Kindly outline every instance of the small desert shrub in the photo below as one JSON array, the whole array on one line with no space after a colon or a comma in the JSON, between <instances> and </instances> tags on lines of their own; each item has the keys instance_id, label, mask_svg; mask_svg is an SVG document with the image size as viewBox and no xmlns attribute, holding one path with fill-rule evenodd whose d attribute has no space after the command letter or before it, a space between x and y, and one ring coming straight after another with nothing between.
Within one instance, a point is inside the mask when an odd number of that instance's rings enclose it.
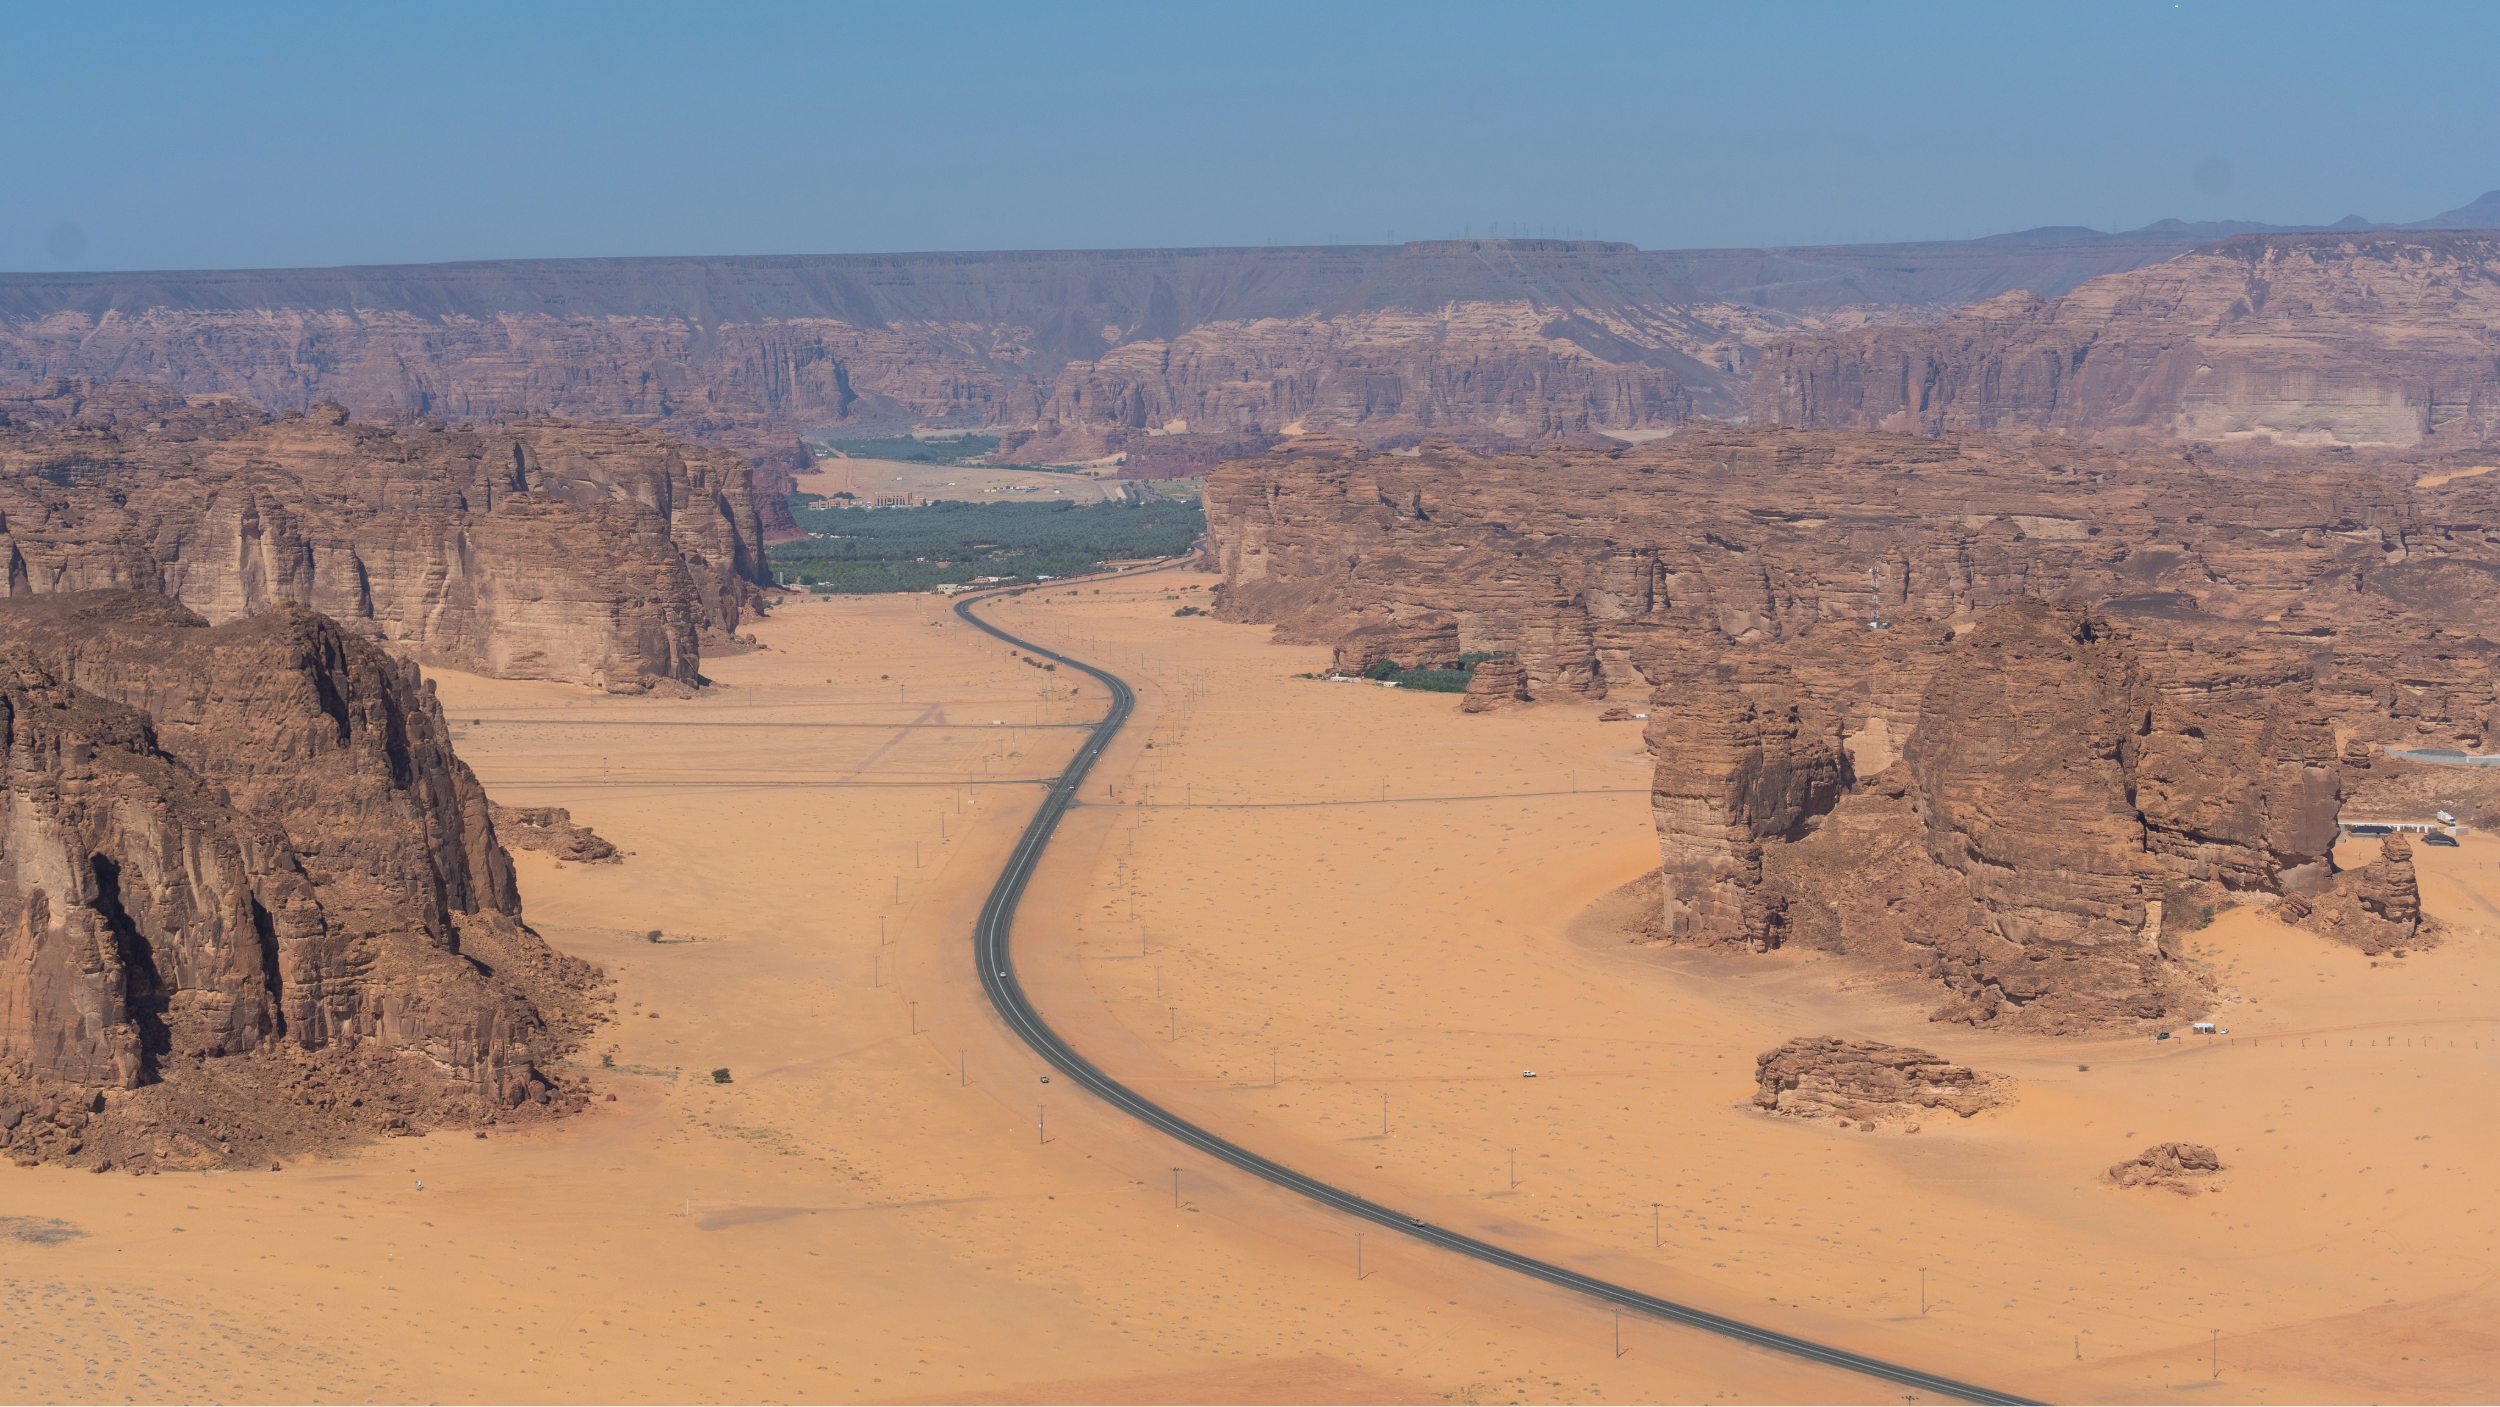
<instances>
[{"instance_id":1,"label":"small desert shrub","mask_svg":"<svg viewBox=\"0 0 2500 1407\"><path fill-rule=\"evenodd\" d=\"M713 1069L711 1076L715 1084L726 1084L732 1082L731 1072L727 1067Z\"/></svg>"}]
</instances>

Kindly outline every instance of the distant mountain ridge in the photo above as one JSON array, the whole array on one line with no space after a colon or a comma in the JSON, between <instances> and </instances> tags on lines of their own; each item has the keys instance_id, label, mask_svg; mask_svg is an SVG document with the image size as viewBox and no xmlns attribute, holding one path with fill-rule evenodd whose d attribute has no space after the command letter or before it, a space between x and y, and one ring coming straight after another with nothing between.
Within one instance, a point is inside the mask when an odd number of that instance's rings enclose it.
<instances>
[{"instance_id":1,"label":"distant mountain ridge","mask_svg":"<svg viewBox=\"0 0 2500 1407\"><path fill-rule=\"evenodd\" d=\"M2374 222L2354 213L2330 225L2289 226L2237 220L2187 222L2172 218L2159 220L2134 230L2104 234L2079 226L2052 226L1982 238L1979 243L2054 241L2073 243L2097 240L2167 242L2184 239L2204 243L2240 235L2395 230L2500 229L2500 190L2492 190L2465 205L2419 221L2397 224Z\"/></svg>"},{"instance_id":2,"label":"distant mountain ridge","mask_svg":"<svg viewBox=\"0 0 2500 1407\"><path fill-rule=\"evenodd\" d=\"M2189 441L2256 452L2286 447L2420 455L2484 454L2500 445L2500 230L2380 229L2235 235L2158 264L2096 278L2054 298L2010 292L1924 326L1876 326L1773 340L1750 381L1753 423L1942 434L1956 431L2047 432L2108 443Z\"/></svg>"},{"instance_id":3,"label":"distant mountain ridge","mask_svg":"<svg viewBox=\"0 0 2500 1407\"><path fill-rule=\"evenodd\" d=\"M754 461L769 489L808 462L800 436L957 425L997 431L1014 462L1108 461L1176 473L1298 433L1329 431L1391 446L1450 436L1496 447L1594 433L1659 433L1692 414L1744 418L1762 349L1785 338L1922 322L2016 291L2046 297L2189 253L2226 226L2168 222L2117 235L2059 226L1968 241L1658 252L1594 240L1460 239L1390 245L519 260L323 269L0 274L0 384L60 377L162 383L187 394L233 394L274 410L337 401L381 423L508 421L533 412L624 423L734 449ZM2433 222L2491 212L2500 224L2500 197L2487 196Z\"/></svg>"}]
</instances>

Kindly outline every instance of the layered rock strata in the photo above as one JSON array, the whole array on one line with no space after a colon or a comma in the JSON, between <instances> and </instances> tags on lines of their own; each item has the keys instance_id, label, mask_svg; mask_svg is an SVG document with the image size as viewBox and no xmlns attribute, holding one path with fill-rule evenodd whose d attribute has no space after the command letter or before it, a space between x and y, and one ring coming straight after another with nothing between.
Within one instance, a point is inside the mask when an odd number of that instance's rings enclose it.
<instances>
[{"instance_id":1,"label":"layered rock strata","mask_svg":"<svg viewBox=\"0 0 2500 1407\"><path fill-rule=\"evenodd\" d=\"M2182 231L2117 239L2077 230L1942 245L1649 252L1599 240L1469 238L1363 246L520 261L312 270L0 275L0 383L60 377L161 380L188 394L230 394L272 411L336 400L379 422L489 422L537 413L628 424L737 451L779 492L807 465L797 437L831 427L986 426L1010 432L1015 463L1127 455L1143 474L1166 474L1301 426L1391 437L1466 431L1514 440L1576 429L1638 429L1693 407L1740 415L1755 347L1771 335L1932 313L2014 287L2059 293L2087 276L2159 260L2196 243Z\"/></svg>"},{"instance_id":2,"label":"layered rock strata","mask_svg":"<svg viewBox=\"0 0 2500 1407\"><path fill-rule=\"evenodd\" d=\"M583 1034L599 1013L597 972L550 949L522 924L510 866L475 778L452 753L442 713L413 665L291 603L215 627L170 599L137 592L22 597L0 606L0 785L8 792L0 880L0 1103L84 1114L74 1123L43 1119L8 1144L26 1157L111 1156L239 1160L356 1133L483 1118L551 1097L537 1063ZM129 1116L90 1127L100 1088ZM278 1106L271 1096L315 1086L335 1096ZM179 1146L145 1134L188 1124Z\"/></svg>"},{"instance_id":3,"label":"layered rock strata","mask_svg":"<svg viewBox=\"0 0 2500 1407\"><path fill-rule=\"evenodd\" d=\"M2237 476L2176 459L2131 459L2067 442L1765 431L1692 432L1627 450L1482 457L1439 443L1406 457L1313 437L1217 472L1206 492L1225 618L1275 623L1279 639L1334 645L1337 670L1509 655L1462 706L1474 711L1529 700L1647 698L1662 856L1662 933L1673 941L1764 949L1802 942L1917 971L1948 989L1937 1017L2059 1031L2175 1016L2208 1000L2202 981L2164 954L2165 909L2331 892L2335 822L2348 770L2379 742L2479 748L2494 719L2490 581L2500 565L2500 500L2468 478L2429 487L2329 470Z\"/></svg>"},{"instance_id":4,"label":"layered rock strata","mask_svg":"<svg viewBox=\"0 0 2500 1407\"><path fill-rule=\"evenodd\" d=\"M2500 446L2500 278L2500 233L2471 230L2237 236L2156 265L2097 277L2056 298L2016 291L1965 308L1936 325L1854 329L1772 341L1763 350L1749 392L1753 421L1830 428L1883 428L1924 432L2050 430L2076 435L2296 445L2480 450Z\"/></svg>"},{"instance_id":5,"label":"layered rock strata","mask_svg":"<svg viewBox=\"0 0 2500 1407\"><path fill-rule=\"evenodd\" d=\"M553 678L636 692L659 680L698 683L701 644L729 641L769 580L748 468L734 457L617 426L529 420L482 431L431 426L401 431L352 422L336 404L272 419L232 401L193 402L155 387L54 382L0 400L0 544L12 597L107 588L163 592L217 622L293 601L425 662L505 677Z\"/></svg>"},{"instance_id":6,"label":"layered rock strata","mask_svg":"<svg viewBox=\"0 0 2500 1407\"><path fill-rule=\"evenodd\" d=\"M1948 1113L1964 1119L2013 1100L2016 1082L1956 1065L1921 1049L1830 1037L1800 1037L1757 1056L1758 1091L1752 1103L1767 1112L1798 1117L1839 1119L1872 1130L1879 1123L1909 1123L1914 1130L1920 1117Z\"/></svg>"}]
</instances>

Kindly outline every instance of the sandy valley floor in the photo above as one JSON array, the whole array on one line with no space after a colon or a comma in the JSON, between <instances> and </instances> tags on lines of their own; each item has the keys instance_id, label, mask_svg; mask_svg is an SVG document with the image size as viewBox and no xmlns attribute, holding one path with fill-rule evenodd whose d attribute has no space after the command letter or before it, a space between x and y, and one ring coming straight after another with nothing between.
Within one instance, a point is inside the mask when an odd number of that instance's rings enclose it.
<instances>
[{"instance_id":1,"label":"sandy valley floor","mask_svg":"<svg viewBox=\"0 0 2500 1407\"><path fill-rule=\"evenodd\" d=\"M819 460L816 472L796 476L798 491L829 496L845 490L859 495L911 493L925 499L952 499L970 501L1025 501L1061 498L1085 504L1118 498L1122 487L1109 470L1088 474L981 465L935 465L902 461L859 458Z\"/></svg>"},{"instance_id":2,"label":"sandy valley floor","mask_svg":"<svg viewBox=\"0 0 2500 1407\"><path fill-rule=\"evenodd\" d=\"M985 607L1010 630L1107 665L1139 686L1140 710L1063 827L1016 929L1021 974L1052 1020L1104 1068L1238 1141L1418 1215L1702 1307L2047 1400L2485 1400L2498 1377L2488 1163L2500 965L2500 841L2417 851L2447 945L2381 963L2233 911L2191 939L2232 997L2215 1040L2048 1042L1927 1024L1928 995L1817 952L1734 959L1623 945L1607 892L1657 864L1639 729L1573 706L1468 718L1451 697L1301 679L1325 654L1268 645L1265 630L1171 616L1213 578L1168 573ZM619 977L619 1022L579 1057L618 1099L547 1133L377 1142L363 1157L266 1173L143 1177L0 1169L0 1332L25 1400L1868 1401L1899 1390L1647 1321L1622 1320L1588 1302L1343 1221L1180 1149L1054 1083L991 1015L970 970L969 927L1007 846L1101 697L1083 678L1029 666L919 597L796 601L756 628L770 650L706 663L722 687L692 701L620 700L562 686L439 676L463 752L501 800L561 805L634 854L615 867L519 858L532 923ZM1848 1133L1751 1111L1753 1056L1801 1033L1914 1043L2023 1082L2018 1104L1913 1135ZM2168 1138L2220 1148L2223 1190L2192 1197L2100 1185L2100 1169Z\"/></svg>"}]
</instances>

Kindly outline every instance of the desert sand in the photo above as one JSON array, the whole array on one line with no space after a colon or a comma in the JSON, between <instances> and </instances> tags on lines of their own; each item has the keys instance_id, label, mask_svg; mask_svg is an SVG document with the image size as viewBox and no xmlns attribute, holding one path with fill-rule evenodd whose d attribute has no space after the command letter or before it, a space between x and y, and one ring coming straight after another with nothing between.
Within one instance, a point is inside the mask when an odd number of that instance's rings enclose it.
<instances>
[{"instance_id":1,"label":"desert sand","mask_svg":"<svg viewBox=\"0 0 2500 1407\"><path fill-rule=\"evenodd\" d=\"M1661 1295L1878 1356L2049 1400L2482 1400L2495 1376L2484 1129L2467 1117L2494 1093L2485 979L2500 989L2500 841L2416 851L2426 908L2450 927L2441 946L2378 962L2238 909L2186 939L2228 996L2214 1039L2061 1042L1928 1024L1931 993L1814 951L1737 958L1626 944L1615 889L1658 863L1639 728L1576 705L1461 716L1456 698L1307 679L1326 652L1268 644L1266 629L1172 617L1214 578L1175 571L982 606L1013 632L1104 664L1138 685L1141 707L1062 828L1016 926L1021 976L1053 1023L1113 1075L1237 1141L1413 1214ZM796 600L756 627L766 651L705 662L719 688L680 702L437 673L462 752L501 802L561 806L632 854L615 866L516 855L532 924L617 975L619 1020L574 1058L616 1102L534 1132L383 1140L355 1158L255 1173L144 1177L9 1169L0 1268L23 1400L1510 1401L1864 1401L1903 1395L1887 1385L1626 1316L1572 1296L1348 1222L1190 1153L1071 1092L994 1020L969 968L971 923L1010 841L1102 698L1086 679L1030 666L918 596ZM1752 1109L1754 1055L1798 1034L1911 1043L2022 1082L2012 1106L1877 1134ZM2198 1196L2104 1185L2101 1169L2171 1139L2213 1144L2226 1169Z\"/></svg>"},{"instance_id":2,"label":"desert sand","mask_svg":"<svg viewBox=\"0 0 2500 1407\"><path fill-rule=\"evenodd\" d=\"M1110 470L1084 474L971 464L941 465L866 458L818 460L815 472L795 476L797 491L828 496L845 490L864 497L872 493L913 494L923 499L951 499L982 502L1062 499L1086 504L1120 497L1121 488Z\"/></svg>"}]
</instances>

